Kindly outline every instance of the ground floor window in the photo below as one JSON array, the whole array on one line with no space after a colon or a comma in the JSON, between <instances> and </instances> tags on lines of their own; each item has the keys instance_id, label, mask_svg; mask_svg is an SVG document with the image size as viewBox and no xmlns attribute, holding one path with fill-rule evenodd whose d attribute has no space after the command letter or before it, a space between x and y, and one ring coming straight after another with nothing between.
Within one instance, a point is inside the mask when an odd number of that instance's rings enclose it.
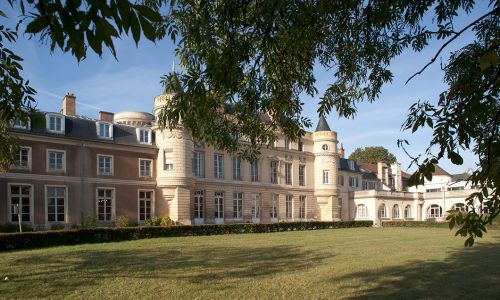
<instances>
[{"instance_id":1,"label":"ground floor window","mask_svg":"<svg viewBox=\"0 0 500 300\"><path fill-rule=\"evenodd\" d=\"M436 204L430 205L427 211L427 218L441 218L442 216L442 207Z\"/></svg>"},{"instance_id":2,"label":"ground floor window","mask_svg":"<svg viewBox=\"0 0 500 300\"><path fill-rule=\"evenodd\" d=\"M463 203L457 203L452 206L452 210L461 211L465 211L465 204Z\"/></svg>"},{"instance_id":3,"label":"ground floor window","mask_svg":"<svg viewBox=\"0 0 500 300\"><path fill-rule=\"evenodd\" d=\"M151 218L153 206L153 191L139 191L139 221L144 221L150 218Z\"/></svg>"},{"instance_id":4,"label":"ground floor window","mask_svg":"<svg viewBox=\"0 0 500 300\"><path fill-rule=\"evenodd\" d=\"M215 206L215 210L214 215L216 219L220 219L224 218L224 196L223 192L215 192L214 196Z\"/></svg>"},{"instance_id":5,"label":"ground floor window","mask_svg":"<svg viewBox=\"0 0 500 300\"><path fill-rule=\"evenodd\" d=\"M356 218L367 218L369 217L368 212L368 210L366 206L362 204L358 204L356 208Z\"/></svg>"},{"instance_id":6,"label":"ground floor window","mask_svg":"<svg viewBox=\"0 0 500 300\"><path fill-rule=\"evenodd\" d=\"M9 191L10 197L10 201L11 221L14 222L18 222L19 220L18 216L20 216L22 222L31 222L31 215L32 209L31 204L32 190L30 185L10 185Z\"/></svg>"},{"instance_id":7,"label":"ground floor window","mask_svg":"<svg viewBox=\"0 0 500 300\"><path fill-rule=\"evenodd\" d=\"M194 217L198 219L203 219L204 217L204 192L202 191L195 191L194 196Z\"/></svg>"},{"instance_id":8,"label":"ground floor window","mask_svg":"<svg viewBox=\"0 0 500 300\"><path fill-rule=\"evenodd\" d=\"M400 212L399 207L396 203L393 207L393 218L395 219L399 219L400 217Z\"/></svg>"},{"instance_id":9,"label":"ground floor window","mask_svg":"<svg viewBox=\"0 0 500 300\"><path fill-rule=\"evenodd\" d=\"M234 194L233 192L233 218L239 219L242 218L242 211L243 197L243 193L239 192L235 192Z\"/></svg>"},{"instance_id":10,"label":"ground floor window","mask_svg":"<svg viewBox=\"0 0 500 300\"><path fill-rule=\"evenodd\" d=\"M293 215L293 196L291 195L286 195L285 207L285 211L286 217L287 219L291 219Z\"/></svg>"},{"instance_id":11,"label":"ground floor window","mask_svg":"<svg viewBox=\"0 0 500 300\"><path fill-rule=\"evenodd\" d=\"M46 191L47 203L47 222L65 222L65 211L66 187L60 187L48 186Z\"/></svg>"},{"instance_id":12,"label":"ground floor window","mask_svg":"<svg viewBox=\"0 0 500 300\"><path fill-rule=\"evenodd\" d=\"M387 215L386 208L385 204L383 204L379 206L378 213L378 217L381 218L387 218Z\"/></svg>"},{"instance_id":13,"label":"ground floor window","mask_svg":"<svg viewBox=\"0 0 500 300\"><path fill-rule=\"evenodd\" d=\"M114 190L112 189L98 189L97 192L97 206L98 220L101 221L111 221L112 219L112 207L114 199Z\"/></svg>"},{"instance_id":14,"label":"ground floor window","mask_svg":"<svg viewBox=\"0 0 500 300\"><path fill-rule=\"evenodd\" d=\"M273 194L272 197L272 203L270 217L275 219L278 218L279 200L279 194Z\"/></svg>"},{"instance_id":15,"label":"ground floor window","mask_svg":"<svg viewBox=\"0 0 500 300\"><path fill-rule=\"evenodd\" d=\"M306 196L299 196L299 218L301 219L305 219L306 217Z\"/></svg>"},{"instance_id":16,"label":"ground floor window","mask_svg":"<svg viewBox=\"0 0 500 300\"><path fill-rule=\"evenodd\" d=\"M406 218L412 218L412 209L410 205L408 205L405 207L404 216Z\"/></svg>"},{"instance_id":17,"label":"ground floor window","mask_svg":"<svg viewBox=\"0 0 500 300\"><path fill-rule=\"evenodd\" d=\"M257 219L261 218L260 217L260 194L253 194L252 197L252 218Z\"/></svg>"}]
</instances>

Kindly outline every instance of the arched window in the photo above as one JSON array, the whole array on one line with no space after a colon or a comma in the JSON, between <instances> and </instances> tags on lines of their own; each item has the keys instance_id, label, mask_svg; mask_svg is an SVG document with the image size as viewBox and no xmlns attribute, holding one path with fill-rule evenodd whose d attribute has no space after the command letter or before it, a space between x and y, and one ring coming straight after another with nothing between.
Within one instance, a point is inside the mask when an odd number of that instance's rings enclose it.
<instances>
[{"instance_id":1,"label":"arched window","mask_svg":"<svg viewBox=\"0 0 500 300\"><path fill-rule=\"evenodd\" d=\"M400 217L400 212L399 207L396 203L393 207L393 219L399 219Z\"/></svg>"},{"instance_id":2,"label":"arched window","mask_svg":"<svg viewBox=\"0 0 500 300\"><path fill-rule=\"evenodd\" d=\"M427 210L427 218L441 218L442 216L442 207L436 204L432 204L434 205L429 206Z\"/></svg>"},{"instance_id":3,"label":"arched window","mask_svg":"<svg viewBox=\"0 0 500 300\"><path fill-rule=\"evenodd\" d=\"M405 219L410 218L412 218L412 210L411 205L407 205L405 208L404 215Z\"/></svg>"},{"instance_id":4,"label":"arched window","mask_svg":"<svg viewBox=\"0 0 500 300\"><path fill-rule=\"evenodd\" d=\"M379 206L378 213L378 217L381 218L387 218L387 215L386 208L385 204L383 204Z\"/></svg>"},{"instance_id":5,"label":"arched window","mask_svg":"<svg viewBox=\"0 0 500 300\"><path fill-rule=\"evenodd\" d=\"M326 151L329 149L328 145L327 144L323 144L322 147L323 150Z\"/></svg>"},{"instance_id":6,"label":"arched window","mask_svg":"<svg viewBox=\"0 0 500 300\"><path fill-rule=\"evenodd\" d=\"M356 218L368 218L368 211L366 206L362 204L358 204L356 208Z\"/></svg>"},{"instance_id":7,"label":"arched window","mask_svg":"<svg viewBox=\"0 0 500 300\"><path fill-rule=\"evenodd\" d=\"M460 211L465 211L465 204L463 203L457 203L453 205L451 209L453 210Z\"/></svg>"}]
</instances>

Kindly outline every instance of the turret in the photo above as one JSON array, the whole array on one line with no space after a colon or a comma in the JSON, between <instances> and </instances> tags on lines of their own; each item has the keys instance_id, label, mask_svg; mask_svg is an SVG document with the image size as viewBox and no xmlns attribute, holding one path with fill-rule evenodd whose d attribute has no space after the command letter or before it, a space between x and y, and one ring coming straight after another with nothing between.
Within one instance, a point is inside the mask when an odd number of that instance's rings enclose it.
<instances>
[{"instance_id":1,"label":"turret","mask_svg":"<svg viewBox=\"0 0 500 300\"><path fill-rule=\"evenodd\" d=\"M321 212L321 221L340 220L339 216L337 179L339 156L337 150L337 133L331 130L324 116L320 116L318 124L313 136L315 161L314 165L315 173L315 196Z\"/></svg>"}]
</instances>

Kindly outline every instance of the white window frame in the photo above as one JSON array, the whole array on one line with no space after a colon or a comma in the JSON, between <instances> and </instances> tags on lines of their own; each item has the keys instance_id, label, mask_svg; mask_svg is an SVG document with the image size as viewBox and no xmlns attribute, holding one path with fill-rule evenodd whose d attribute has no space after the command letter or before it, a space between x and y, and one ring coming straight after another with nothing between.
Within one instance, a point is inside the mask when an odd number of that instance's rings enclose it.
<instances>
[{"instance_id":1,"label":"white window frame","mask_svg":"<svg viewBox=\"0 0 500 300\"><path fill-rule=\"evenodd\" d=\"M153 177L153 161L152 159L140 158L139 159L139 177L144 178L149 178ZM149 175L143 175L142 173L141 162L144 162L142 161L148 161L150 163L149 172L150 170Z\"/></svg>"},{"instance_id":2,"label":"white window frame","mask_svg":"<svg viewBox=\"0 0 500 300\"><path fill-rule=\"evenodd\" d=\"M193 211L194 215L194 223L197 224L203 224L205 219L205 204L206 206L205 197L205 191L201 190L199 190L194 192L193 199L193 203L194 207Z\"/></svg>"},{"instance_id":3,"label":"white window frame","mask_svg":"<svg viewBox=\"0 0 500 300\"><path fill-rule=\"evenodd\" d=\"M259 182L260 180L259 160L258 159L253 161L252 160L251 167L251 181L254 182Z\"/></svg>"},{"instance_id":4,"label":"white window frame","mask_svg":"<svg viewBox=\"0 0 500 300\"><path fill-rule=\"evenodd\" d=\"M96 217L99 223L108 223L113 222L116 218L116 189L112 187L97 187L95 193L95 209ZM111 190L111 213L110 220L99 220L99 190Z\"/></svg>"},{"instance_id":5,"label":"white window frame","mask_svg":"<svg viewBox=\"0 0 500 300\"><path fill-rule=\"evenodd\" d=\"M244 197L242 192L233 192L233 219L242 219L243 217L243 197Z\"/></svg>"},{"instance_id":6,"label":"white window frame","mask_svg":"<svg viewBox=\"0 0 500 300\"><path fill-rule=\"evenodd\" d=\"M349 187L359 187L359 183L358 178L357 176L349 176Z\"/></svg>"},{"instance_id":7,"label":"white window frame","mask_svg":"<svg viewBox=\"0 0 500 300\"><path fill-rule=\"evenodd\" d=\"M344 186L344 175L338 175L337 178L337 184L343 186Z\"/></svg>"},{"instance_id":8,"label":"white window frame","mask_svg":"<svg viewBox=\"0 0 500 300\"><path fill-rule=\"evenodd\" d=\"M298 143L297 150L300 152L304 152L304 145L303 141L299 140Z\"/></svg>"},{"instance_id":9,"label":"white window frame","mask_svg":"<svg viewBox=\"0 0 500 300\"><path fill-rule=\"evenodd\" d=\"M47 132L61 134L65 134L65 116L61 114L55 113L48 113L45 115L46 121L46 128ZM61 130L53 129L50 128L50 119L53 118L59 118L61 121ZM56 124L54 125L57 127Z\"/></svg>"},{"instance_id":10,"label":"white window frame","mask_svg":"<svg viewBox=\"0 0 500 300\"><path fill-rule=\"evenodd\" d=\"M214 178L217 179L224 179L224 155L219 153L214 153Z\"/></svg>"},{"instance_id":11,"label":"white window frame","mask_svg":"<svg viewBox=\"0 0 500 300\"><path fill-rule=\"evenodd\" d=\"M96 124L96 129L98 138L102 139L111 140L113 139L113 123L105 121L97 121ZM103 125L105 129L106 129L106 125L107 126L109 126L107 130L107 134L109 136L103 135L100 134L105 133L106 133L106 130L102 133L101 129L101 125Z\"/></svg>"},{"instance_id":12,"label":"white window frame","mask_svg":"<svg viewBox=\"0 0 500 300\"><path fill-rule=\"evenodd\" d=\"M407 205L405 208L404 214L404 218L406 219L410 219L413 218L412 213L412 207L411 205Z\"/></svg>"},{"instance_id":13,"label":"white window frame","mask_svg":"<svg viewBox=\"0 0 500 300\"><path fill-rule=\"evenodd\" d=\"M349 170L350 170L354 171L355 169L355 165L353 160L349 160L347 161L348 163Z\"/></svg>"},{"instance_id":14,"label":"white window frame","mask_svg":"<svg viewBox=\"0 0 500 300\"><path fill-rule=\"evenodd\" d=\"M19 151L17 154L17 158L21 157L21 151L22 149L26 149L28 150L27 161L27 166L21 166L15 163L13 164L11 168L13 169L26 170L32 170L32 147L26 146L21 146L19 147Z\"/></svg>"},{"instance_id":15,"label":"white window frame","mask_svg":"<svg viewBox=\"0 0 500 300\"><path fill-rule=\"evenodd\" d=\"M215 191L217 192L214 192L214 206L215 204L214 215L215 223L223 223L224 221L224 211L225 207L224 202L224 192L219 191ZM222 205L222 210L221 208Z\"/></svg>"},{"instance_id":16,"label":"white window frame","mask_svg":"<svg viewBox=\"0 0 500 300\"><path fill-rule=\"evenodd\" d=\"M138 189L137 194L137 220L139 224L143 224L146 219L147 221L147 217L143 220L141 220L140 205L140 203L143 199L144 201L148 198L141 198L140 195L141 192L149 193L150 191L151 195L150 203L151 207L150 212L150 217L154 216L155 210L155 191L152 189ZM144 215L146 215L145 212Z\"/></svg>"},{"instance_id":17,"label":"white window frame","mask_svg":"<svg viewBox=\"0 0 500 300\"><path fill-rule=\"evenodd\" d=\"M443 218L443 210L441 206L437 204L431 204L433 205L429 205L426 212L427 219ZM437 215L430 212L437 210Z\"/></svg>"},{"instance_id":18,"label":"white window frame","mask_svg":"<svg viewBox=\"0 0 500 300\"><path fill-rule=\"evenodd\" d=\"M289 194L286 194L285 203L285 218L289 220L293 220L294 216L294 207L293 202L294 198L293 195Z\"/></svg>"},{"instance_id":19,"label":"white window frame","mask_svg":"<svg viewBox=\"0 0 500 300\"><path fill-rule=\"evenodd\" d=\"M66 152L65 150L53 149L46 149L46 171L49 172L60 172L65 173L66 171ZM51 152L62 153L62 168L60 169L50 169L50 154Z\"/></svg>"},{"instance_id":20,"label":"white window frame","mask_svg":"<svg viewBox=\"0 0 500 300\"><path fill-rule=\"evenodd\" d=\"M279 172L279 165L278 161L271 161L270 164L271 174L270 179L271 183L276 184L278 184Z\"/></svg>"},{"instance_id":21,"label":"white window frame","mask_svg":"<svg viewBox=\"0 0 500 300\"><path fill-rule=\"evenodd\" d=\"M261 216L261 210L262 202L262 198L260 193L253 193L252 196L252 205L251 209L252 219L253 222L260 222Z\"/></svg>"},{"instance_id":22,"label":"white window frame","mask_svg":"<svg viewBox=\"0 0 500 300\"><path fill-rule=\"evenodd\" d=\"M136 128L137 141L141 144L148 145L152 145L152 130L148 128ZM148 141L141 141L141 132L147 132L148 134Z\"/></svg>"},{"instance_id":23,"label":"white window frame","mask_svg":"<svg viewBox=\"0 0 500 300\"><path fill-rule=\"evenodd\" d=\"M20 120L20 118L16 117L18 118L16 118L10 122L10 126L13 128L27 130L31 130L31 118L28 117L28 119L27 123L24 122ZM16 123L20 122L19 123L19 124Z\"/></svg>"},{"instance_id":24,"label":"white window frame","mask_svg":"<svg viewBox=\"0 0 500 300\"><path fill-rule=\"evenodd\" d=\"M303 195L300 195L299 198L299 219L304 220L308 219L307 218L307 196Z\"/></svg>"},{"instance_id":25,"label":"white window frame","mask_svg":"<svg viewBox=\"0 0 500 300\"><path fill-rule=\"evenodd\" d=\"M398 204L394 204L392 210L392 218L395 219L401 219L401 213L399 207L399 205Z\"/></svg>"},{"instance_id":26,"label":"white window frame","mask_svg":"<svg viewBox=\"0 0 500 300\"><path fill-rule=\"evenodd\" d=\"M21 223L28 224L34 224L34 188L33 184L19 183L8 183L7 186L7 203L8 221L10 222L14 222L12 219L12 199L11 186L17 186L21 187L24 186L28 186L30 189L29 201L30 209L30 220L29 222L23 221L21 221ZM21 215L21 220L22 218L22 213Z\"/></svg>"},{"instance_id":27,"label":"white window frame","mask_svg":"<svg viewBox=\"0 0 500 300\"><path fill-rule=\"evenodd\" d=\"M285 150L289 150L290 148L290 140L286 139L284 141L284 148Z\"/></svg>"},{"instance_id":28,"label":"white window frame","mask_svg":"<svg viewBox=\"0 0 500 300\"><path fill-rule=\"evenodd\" d=\"M101 175L112 176L114 173L114 155L104 154L97 154L97 175ZM100 165L99 167L100 162L99 161L100 157L109 157L111 158L110 165L110 172L101 172L100 169Z\"/></svg>"},{"instance_id":29,"label":"white window frame","mask_svg":"<svg viewBox=\"0 0 500 300\"><path fill-rule=\"evenodd\" d=\"M293 167L292 163L285 163L285 167L284 165L285 171L285 184L290 185L294 184L293 183Z\"/></svg>"},{"instance_id":30,"label":"white window frame","mask_svg":"<svg viewBox=\"0 0 500 300\"><path fill-rule=\"evenodd\" d=\"M241 158L237 157L238 156L233 156L232 159L232 166L233 180L240 181L242 180L241 171Z\"/></svg>"},{"instance_id":31,"label":"white window frame","mask_svg":"<svg viewBox=\"0 0 500 300\"><path fill-rule=\"evenodd\" d=\"M193 172L194 176L200 178L204 178L205 176L205 152L201 151L193 151Z\"/></svg>"},{"instance_id":32,"label":"white window frame","mask_svg":"<svg viewBox=\"0 0 500 300\"><path fill-rule=\"evenodd\" d=\"M173 149L169 149L167 150L163 150L163 170L166 171L172 171L174 168L174 154Z\"/></svg>"},{"instance_id":33,"label":"white window frame","mask_svg":"<svg viewBox=\"0 0 500 300\"><path fill-rule=\"evenodd\" d=\"M464 203L456 203L452 205L451 210L464 212L466 211L466 207Z\"/></svg>"},{"instance_id":34,"label":"white window frame","mask_svg":"<svg viewBox=\"0 0 500 300\"><path fill-rule=\"evenodd\" d=\"M272 221L277 221L279 217L279 202L280 204L279 197L281 195L277 194L272 194L271 202L271 206L270 217Z\"/></svg>"},{"instance_id":35,"label":"white window frame","mask_svg":"<svg viewBox=\"0 0 500 300\"><path fill-rule=\"evenodd\" d=\"M68 223L68 190L67 186L63 185L46 185L44 186L45 196L45 223L48 224L61 224ZM48 206L49 202L48 201L48 189L51 188L64 188L64 221L49 221L48 218Z\"/></svg>"},{"instance_id":36,"label":"white window frame","mask_svg":"<svg viewBox=\"0 0 500 300\"><path fill-rule=\"evenodd\" d=\"M387 213L387 208L385 204L381 204L381 206L380 204L377 211L378 213L378 217L379 219L383 219L388 218Z\"/></svg>"},{"instance_id":37,"label":"white window frame","mask_svg":"<svg viewBox=\"0 0 500 300\"><path fill-rule=\"evenodd\" d=\"M364 204L358 204L356 207L356 219L367 219L369 218L369 214L368 207Z\"/></svg>"},{"instance_id":38,"label":"white window frame","mask_svg":"<svg viewBox=\"0 0 500 300\"><path fill-rule=\"evenodd\" d=\"M329 170L323 170L323 184L329 184Z\"/></svg>"},{"instance_id":39,"label":"white window frame","mask_svg":"<svg viewBox=\"0 0 500 300\"><path fill-rule=\"evenodd\" d=\"M299 186L305 186L306 184L306 165L302 164L300 165L299 166Z\"/></svg>"}]
</instances>

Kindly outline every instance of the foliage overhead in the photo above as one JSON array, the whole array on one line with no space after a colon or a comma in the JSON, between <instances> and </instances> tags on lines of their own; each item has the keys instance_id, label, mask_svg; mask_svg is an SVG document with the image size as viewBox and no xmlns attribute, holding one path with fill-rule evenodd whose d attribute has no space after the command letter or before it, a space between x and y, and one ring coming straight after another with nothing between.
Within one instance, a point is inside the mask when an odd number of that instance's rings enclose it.
<instances>
[{"instance_id":1,"label":"foliage overhead","mask_svg":"<svg viewBox=\"0 0 500 300\"><path fill-rule=\"evenodd\" d=\"M478 10L473 0L332 1L328 0L306 1L295 0L253 1L148 0L138 1L116 0L101 1L91 0L7 0L21 11L27 34L49 44L51 51L60 50L71 54L79 61L85 58L89 51L101 55L106 47L115 57L114 39L130 34L137 44L143 36L152 42L168 36L177 46L176 53L183 71L177 75L182 90L163 111L158 121L161 128L173 128L181 124L191 132L195 139L217 145L221 149L251 158L259 153L259 148L275 139L277 132L282 132L290 139L298 140L312 121L302 116L301 95L318 96L314 71L319 68L325 69L332 82L320 97L318 113L322 115L335 111L342 117L355 117L359 101L376 101L384 84L390 83L393 77L390 66L394 58L409 50L421 51L434 39L443 43L431 61L411 77L423 75L426 68L437 60L445 49L465 32L473 32L473 41L452 53L447 62L441 63L447 88L433 101L416 102L410 109L408 118L402 128L414 132L425 126L434 131L427 152L413 158L419 169L410 179L410 184L419 184L431 178L435 163L446 157L456 164L462 164L461 151L470 150L478 157L479 164L470 179L481 191L470 196L467 215L450 214L450 220L461 226L458 234L469 236L468 245L485 231L484 225L500 213L499 180L499 140L500 105L498 100L499 70L499 1L490 0L487 10L462 28L456 28L456 20L463 16L470 16ZM19 73L21 58L8 51L7 45L16 42L17 31L1 26L0 30L1 96L2 121L8 122L17 116L26 117L23 110L33 102L33 91ZM474 200L486 207L484 212L474 210ZM247 142L243 143L233 138L236 132ZM402 148L410 142L402 140L398 142ZM432 22L423 22L426 16L432 16ZM269 115L263 123L262 113ZM4 12L0 12L0 20L6 16Z\"/></svg>"},{"instance_id":2,"label":"foliage overhead","mask_svg":"<svg viewBox=\"0 0 500 300\"><path fill-rule=\"evenodd\" d=\"M383 162L391 164L396 162L396 157L385 148L381 146L371 146L373 147L357 148L350 154L349 159L355 160L358 162L362 162L375 164L379 162Z\"/></svg>"}]
</instances>

